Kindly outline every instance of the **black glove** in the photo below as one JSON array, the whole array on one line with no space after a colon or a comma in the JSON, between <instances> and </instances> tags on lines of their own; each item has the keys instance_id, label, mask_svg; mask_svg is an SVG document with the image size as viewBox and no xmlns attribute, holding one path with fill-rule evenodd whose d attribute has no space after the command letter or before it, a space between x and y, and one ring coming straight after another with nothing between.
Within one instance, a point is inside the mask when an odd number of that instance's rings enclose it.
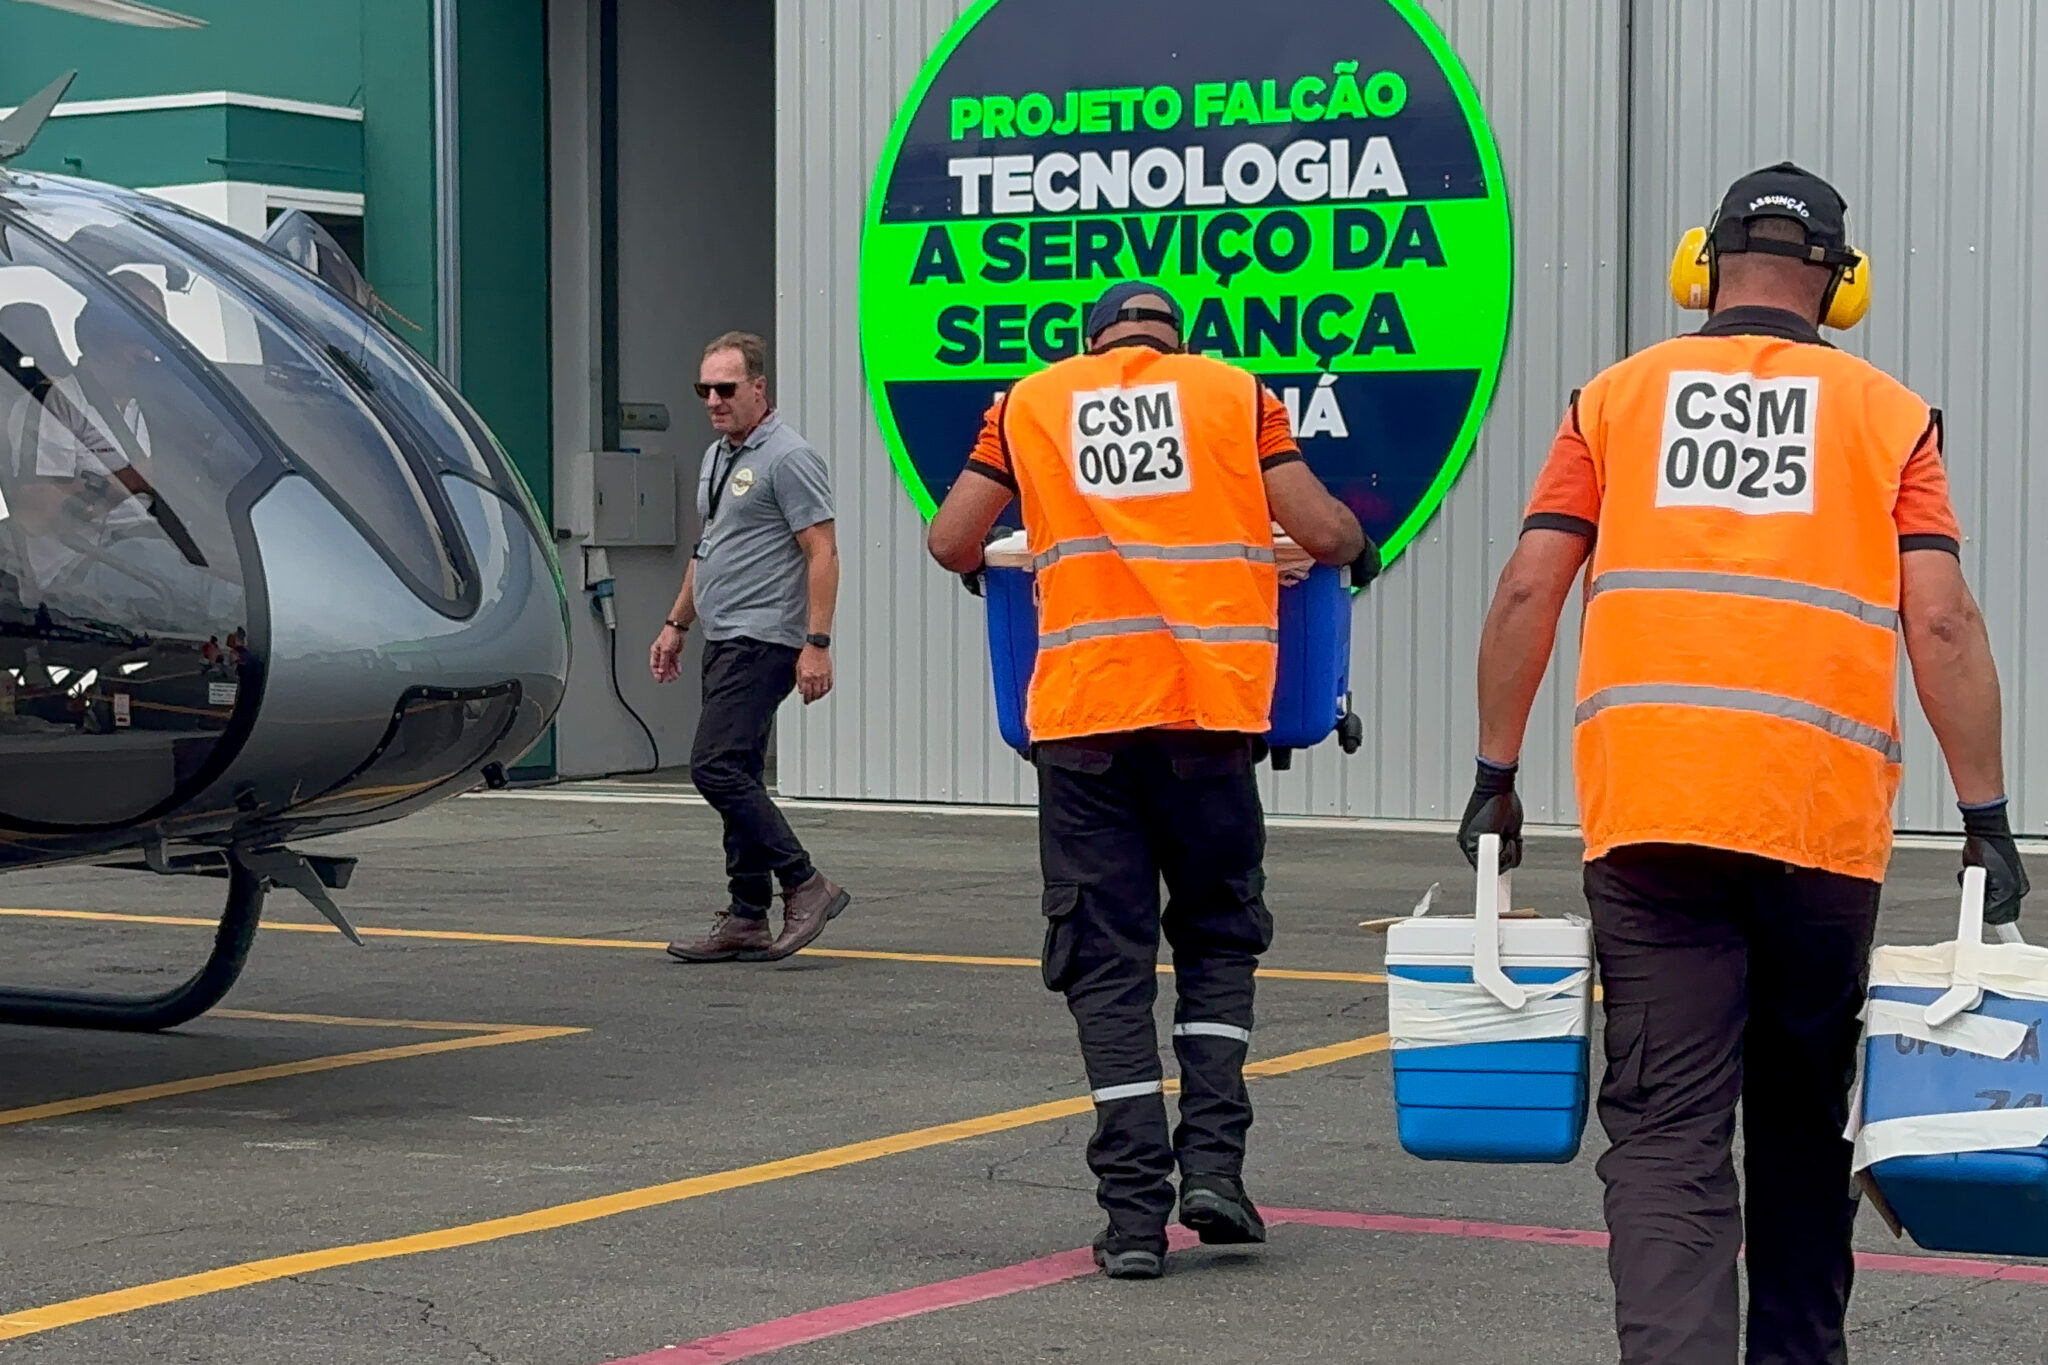
<instances>
[{"instance_id":1,"label":"black glove","mask_svg":"<svg viewBox=\"0 0 2048 1365\"><path fill-rule=\"evenodd\" d=\"M1368 537L1363 551L1349 567L1351 586L1356 589L1362 589L1381 573L1383 566L1379 547Z\"/></svg>"},{"instance_id":2,"label":"black glove","mask_svg":"<svg viewBox=\"0 0 2048 1365\"><path fill-rule=\"evenodd\" d=\"M1474 789L1458 833L1458 844L1469 862L1476 868L1479 837L1485 834L1499 834L1501 841L1499 869L1503 872L1517 867L1521 861L1523 809L1514 789L1516 765L1500 766L1492 764L1482 758L1478 762Z\"/></svg>"},{"instance_id":3,"label":"black glove","mask_svg":"<svg viewBox=\"0 0 2048 1365\"><path fill-rule=\"evenodd\" d=\"M1978 806L1961 806L1966 836L1962 857L1964 867L1981 866L1987 870L1984 922L1994 925L2010 924L2019 918L2022 899L2031 889L2009 824L2007 799Z\"/></svg>"},{"instance_id":4,"label":"black glove","mask_svg":"<svg viewBox=\"0 0 2048 1365\"><path fill-rule=\"evenodd\" d=\"M972 571L959 575L966 590L975 597L985 597L984 569L977 569Z\"/></svg>"}]
</instances>

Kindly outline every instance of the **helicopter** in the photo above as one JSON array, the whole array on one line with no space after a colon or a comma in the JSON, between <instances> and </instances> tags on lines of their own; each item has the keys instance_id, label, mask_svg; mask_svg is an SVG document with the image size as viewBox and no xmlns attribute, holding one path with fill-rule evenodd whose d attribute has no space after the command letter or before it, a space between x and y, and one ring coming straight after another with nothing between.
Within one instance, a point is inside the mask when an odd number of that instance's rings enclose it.
<instances>
[{"instance_id":1,"label":"helicopter","mask_svg":"<svg viewBox=\"0 0 2048 1365\"><path fill-rule=\"evenodd\" d=\"M142 192L76 178L8 170L69 87L67 74L0 121L0 870L85 864L225 880L225 904L206 963L175 988L148 997L0 988L0 1023L157 1031L188 1021L215 1005L241 975L270 888L299 892L353 942L363 942L330 893L347 887L354 859L291 849L288 843L388 822L475 787L506 785L506 769L542 737L567 688L570 616L558 562L533 496L488 427L452 386L380 321L373 291L333 238L303 212L281 216L260 241Z\"/></svg>"}]
</instances>

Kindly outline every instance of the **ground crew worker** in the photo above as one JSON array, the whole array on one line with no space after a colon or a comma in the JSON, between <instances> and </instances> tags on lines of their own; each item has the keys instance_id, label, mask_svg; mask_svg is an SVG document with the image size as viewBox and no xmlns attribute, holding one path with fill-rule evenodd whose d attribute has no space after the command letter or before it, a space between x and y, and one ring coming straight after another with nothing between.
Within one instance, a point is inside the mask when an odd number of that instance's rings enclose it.
<instances>
[{"instance_id":1,"label":"ground crew worker","mask_svg":"<svg viewBox=\"0 0 2048 1365\"><path fill-rule=\"evenodd\" d=\"M1867 305L1869 262L1847 244L1844 200L1822 179L1785 162L1736 181L1711 225L1682 244L1671 281L1681 303L1712 310L1702 331L1651 347L1603 371L1572 399L1487 618L1479 653L1480 769L1459 837L1470 858L1482 833L1500 833L1509 863L1520 858L1521 810L1513 792L1516 760L1566 595L1590 555L1573 746L1591 907L1604 992L1606 1071L1598 1108L1612 1147L1600 1158L1623 1365L1733 1365L1739 1353L1737 1252L1747 1239L1749 1362L1841 1362L1852 1272L1850 1146L1842 1136L1902 753L1893 690L1900 625L1922 705L1946 758L1968 834L1963 862L1988 868L1987 921L2011 922L2028 887L2007 820L2000 750L2000 693L1985 626L1964 580L1943 465L1942 416L1900 383L1823 340L1817 325L1852 326ZM1730 1148L1737 1099L1744 1104L1746 1223Z\"/></svg>"},{"instance_id":2,"label":"ground crew worker","mask_svg":"<svg viewBox=\"0 0 2048 1365\"><path fill-rule=\"evenodd\" d=\"M1037 576L1040 644L1026 712L1040 788L1045 984L1069 1000L1099 1118L1087 1155L1110 1224L1095 1243L1096 1261L1113 1278L1156 1278L1162 1271L1177 1163L1181 1222L1212 1244L1263 1242L1266 1230L1241 1181L1245 1139L1253 1116L1241 1073L1253 1028L1253 970L1274 929L1262 897L1264 826L1253 772L1270 720L1279 638L1274 521L1315 560L1369 578L1379 561L1352 512L1330 495L1301 459L1283 405L1251 374L1183 351L1183 310L1162 288L1129 281L1109 289L1086 316L1088 351L1021 380L989 410L978 445L929 529L930 552L947 569L972 574L999 514L1017 496ZM1153 1012L1161 926L1173 951L1177 990L1173 1042L1182 1077L1179 1126L1169 1138Z\"/></svg>"}]
</instances>

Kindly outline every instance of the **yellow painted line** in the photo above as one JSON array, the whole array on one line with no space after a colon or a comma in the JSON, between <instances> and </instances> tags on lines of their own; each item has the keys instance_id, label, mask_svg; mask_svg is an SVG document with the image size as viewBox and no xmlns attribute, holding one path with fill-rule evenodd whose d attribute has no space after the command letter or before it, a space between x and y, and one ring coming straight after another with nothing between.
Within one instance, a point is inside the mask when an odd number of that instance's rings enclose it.
<instances>
[{"instance_id":1,"label":"yellow painted line","mask_svg":"<svg viewBox=\"0 0 2048 1365\"><path fill-rule=\"evenodd\" d=\"M332 1055L177 1080L1 1111L1 1127L283 1078L432 1055L561 1037L588 1031L569 1027L536 1026L503 1028L489 1033Z\"/></svg>"},{"instance_id":2,"label":"yellow painted line","mask_svg":"<svg viewBox=\"0 0 2048 1365\"><path fill-rule=\"evenodd\" d=\"M1262 978L1304 981L1336 982L1359 984L1385 984L1387 978L1382 974L1288 969L1259 966L1255 975Z\"/></svg>"},{"instance_id":3,"label":"yellow painted line","mask_svg":"<svg viewBox=\"0 0 2048 1365\"><path fill-rule=\"evenodd\" d=\"M826 1149L802 1155L412 1235L268 1258L0 1315L0 1340L8 1340L162 1305L342 1267L464 1247L553 1230L779 1180L811 1174L1093 1112L1093 1102L1084 1096L1030 1106ZM1274 1058L1245 1067L1249 1076L1275 1076L1385 1050L1388 1036L1381 1034Z\"/></svg>"},{"instance_id":4,"label":"yellow painted line","mask_svg":"<svg viewBox=\"0 0 2048 1365\"><path fill-rule=\"evenodd\" d=\"M207 1018L227 1018L259 1021L362 1028L383 1028L413 1031L482 1033L514 1031L535 1026L503 1023L431 1021L302 1013L216 1008L208 1012Z\"/></svg>"},{"instance_id":5,"label":"yellow painted line","mask_svg":"<svg viewBox=\"0 0 2048 1365\"><path fill-rule=\"evenodd\" d=\"M608 938L532 935L472 931L358 927L364 938L410 939L514 945L592 948L643 951L664 951L665 942ZM916 953L812 947L801 950L801 955L825 958L1007 968L1039 968L1040 962L1035 958ZM0 916L216 928L216 920L190 917L67 910L18 909L0 908ZM1383 985L1385 976L1376 974L1261 967L1258 976L1273 979ZM266 930L337 935L339 931L327 924L264 921L260 927ZM1172 974L1170 964L1159 967L1161 974Z\"/></svg>"}]
</instances>

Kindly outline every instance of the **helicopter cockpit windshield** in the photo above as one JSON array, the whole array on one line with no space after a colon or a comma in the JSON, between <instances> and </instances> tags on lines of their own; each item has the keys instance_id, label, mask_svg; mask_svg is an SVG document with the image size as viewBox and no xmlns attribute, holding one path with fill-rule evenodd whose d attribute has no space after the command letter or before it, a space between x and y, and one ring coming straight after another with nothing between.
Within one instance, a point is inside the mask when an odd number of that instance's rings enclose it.
<instances>
[{"instance_id":1,"label":"helicopter cockpit windshield","mask_svg":"<svg viewBox=\"0 0 2048 1365\"><path fill-rule=\"evenodd\" d=\"M0 818L32 826L94 826L132 820L166 801L209 759L233 716L247 658L248 568L229 513L231 495L266 462L221 401L144 317L171 319L163 278L141 270L95 275L0 215ZM96 780L52 782L51 775L67 765L94 770Z\"/></svg>"}]
</instances>

